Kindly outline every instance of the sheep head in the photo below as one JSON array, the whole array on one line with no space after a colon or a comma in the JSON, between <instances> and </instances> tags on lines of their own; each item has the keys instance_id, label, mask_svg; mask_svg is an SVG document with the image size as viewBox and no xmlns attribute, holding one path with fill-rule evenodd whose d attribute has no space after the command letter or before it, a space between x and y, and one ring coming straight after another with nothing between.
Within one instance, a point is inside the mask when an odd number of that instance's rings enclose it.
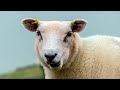
<instances>
[{"instance_id":1,"label":"sheep head","mask_svg":"<svg viewBox=\"0 0 120 90\"><path fill-rule=\"evenodd\" d=\"M36 42L35 46L37 55L40 61L41 65L48 68L52 70L59 70L67 63L74 52L71 51L74 51L72 47L74 47L75 38L75 34L83 30L85 27L87 23L85 20L81 19L77 19L71 22L52 21L48 21L44 22L45 21L40 21L33 19L29 18L31 19L26 18L28 19L23 19L22 22L25 28L30 31L32 32L36 32Z\"/></svg>"}]
</instances>

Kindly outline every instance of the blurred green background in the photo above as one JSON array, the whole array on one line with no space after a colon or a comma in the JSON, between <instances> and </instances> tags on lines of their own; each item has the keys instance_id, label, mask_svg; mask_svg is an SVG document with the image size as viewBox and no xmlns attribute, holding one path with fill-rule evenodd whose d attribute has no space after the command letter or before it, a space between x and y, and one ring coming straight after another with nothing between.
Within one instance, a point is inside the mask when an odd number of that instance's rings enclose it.
<instances>
[{"instance_id":1,"label":"blurred green background","mask_svg":"<svg viewBox=\"0 0 120 90\"><path fill-rule=\"evenodd\" d=\"M44 79L45 77L43 69L40 65L32 64L34 65L25 66L27 67L17 68L15 71L7 73L0 75L0 79Z\"/></svg>"}]
</instances>

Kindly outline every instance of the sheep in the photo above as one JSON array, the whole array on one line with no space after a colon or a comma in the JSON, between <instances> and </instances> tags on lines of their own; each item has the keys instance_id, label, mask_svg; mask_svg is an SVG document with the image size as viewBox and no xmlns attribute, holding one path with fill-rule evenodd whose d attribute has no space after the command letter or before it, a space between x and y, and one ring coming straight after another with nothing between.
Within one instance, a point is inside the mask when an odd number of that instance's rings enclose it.
<instances>
[{"instance_id":1,"label":"sheep","mask_svg":"<svg viewBox=\"0 0 120 90\"><path fill-rule=\"evenodd\" d=\"M37 58L40 64L43 68L45 73L45 79L113 79L120 78L120 38L118 37L109 36L105 35L97 35L86 37L80 37L79 32L80 32L85 29L86 25L87 25L87 21L83 19L76 19L72 21L41 21L34 19L30 18L26 18L22 20L22 22L23 26L28 30L32 32L36 32L35 49Z\"/></svg>"}]
</instances>

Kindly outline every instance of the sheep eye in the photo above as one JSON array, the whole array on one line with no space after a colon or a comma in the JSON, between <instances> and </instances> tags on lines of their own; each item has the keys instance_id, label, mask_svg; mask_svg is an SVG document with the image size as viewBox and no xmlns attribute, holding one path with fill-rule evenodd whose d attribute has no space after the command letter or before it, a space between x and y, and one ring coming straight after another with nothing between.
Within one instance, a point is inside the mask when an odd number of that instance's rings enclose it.
<instances>
[{"instance_id":1,"label":"sheep eye","mask_svg":"<svg viewBox=\"0 0 120 90\"><path fill-rule=\"evenodd\" d=\"M40 41L43 39L40 31L38 29L36 34L38 35L36 36L40 36L40 40L39 38Z\"/></svg>"},{"instance_id":2,"label":"sheep eye","mask_svg":"<svg viewBox=\"0 0 120 90\"><path fill-rule=\"evenodd\" d=\"M40 36L41 35L40 31L37 31L37 35Z\"/></svg>"},{"instance_id":3,"label":"sheep eye","mask_svg":"<svg viewBox=\"0 0 120 90\"><path fill-rule=\"evenodd\" d=\"M72 32L68 32L64 39L65 44L67 41L67 37L70 37L72 34Z\"/></svg>"},{"instance_id":4,"label":"sheep eye","mask_svg":"<svg viewBox=\"0 0 120 90\"><path fill-rule=\"evenodd\" d=\"M72 34L72 32L68 32L67 35L69 38Z\"/></svg>"}]
</instances>

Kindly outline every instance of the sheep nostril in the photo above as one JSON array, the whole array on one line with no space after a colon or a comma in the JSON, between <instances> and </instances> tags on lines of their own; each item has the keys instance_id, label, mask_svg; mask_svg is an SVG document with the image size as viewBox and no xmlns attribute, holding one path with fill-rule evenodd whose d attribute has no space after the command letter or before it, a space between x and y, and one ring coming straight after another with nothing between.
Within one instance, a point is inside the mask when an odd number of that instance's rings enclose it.
<instances>
[{"instance_id":1,"label":"sheep nostril","mask_svg":"<svg viewBox=\"0 0 120 90\"><path fill-rule=\"evenodd\" d=\"M51 63L53 60L57 55L57 53L56 53L52 55L50 54L47 55L46 53L45 56L48 62Z\"/></svg>"}]
</instances>

